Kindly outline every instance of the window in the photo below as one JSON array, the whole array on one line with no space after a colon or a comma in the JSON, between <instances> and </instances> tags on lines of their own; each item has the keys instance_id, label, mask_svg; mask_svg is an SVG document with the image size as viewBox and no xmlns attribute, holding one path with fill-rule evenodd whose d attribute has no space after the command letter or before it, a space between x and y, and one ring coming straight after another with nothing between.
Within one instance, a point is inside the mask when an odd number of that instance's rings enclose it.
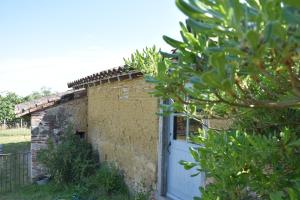
<instances>
[{"instance_id":1,"label":"window","mask_svg":"<svg viewBox=\"0 0 300 200\"><path fill-rule=\"evenodd\" d=\"M174 115L174 127L173 131L174 129L173 138L175 140L186 140L187 121L186 117L178 115Z\"/></svg>"},{"instance_id":2,"label":"window","mask_svg":"<svg viewBox=\"0 0 300 200\"><path fill-rule=\"evenodd\" d=\"M189 137L192 136L198 135L199 131L199 129L202 129L202 123L194 119L186 118L188 117L181 115L183 114L176 113L174 114L173 115L173 139L175 140L184 141L188 141L189 143Z\"/></svg>"}]
</instances>

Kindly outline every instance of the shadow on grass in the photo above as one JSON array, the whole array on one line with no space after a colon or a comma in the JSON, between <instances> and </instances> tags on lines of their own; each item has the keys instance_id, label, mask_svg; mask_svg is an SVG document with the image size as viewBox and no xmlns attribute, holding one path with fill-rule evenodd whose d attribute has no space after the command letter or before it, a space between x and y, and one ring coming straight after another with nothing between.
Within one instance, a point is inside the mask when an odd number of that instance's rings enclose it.
<instances>
[{"instance_id":1,"label":"shadow on grass","mask_svg":"<svg viewBox=\"0 0 300 200\"><path fill-rule=\"evenodd\" d=\"M3 153L14 153L29 152L30 150L30 141L26 141L28 142L21 142L11 143L3 144Z\"/></svg>"}]
</instances>

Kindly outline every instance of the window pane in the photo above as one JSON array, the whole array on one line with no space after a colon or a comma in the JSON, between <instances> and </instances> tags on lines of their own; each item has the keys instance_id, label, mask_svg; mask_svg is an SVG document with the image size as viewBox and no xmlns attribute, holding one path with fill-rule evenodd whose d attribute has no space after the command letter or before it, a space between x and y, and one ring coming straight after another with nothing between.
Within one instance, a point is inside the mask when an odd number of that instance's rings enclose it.
<instances>
[{"instance_id":1,"label":"window pane","mask_svg":"<svg viewBox=\"0 0 300 200\"><path fill-rule=\"evenodd\" d=\"M186 124L187 126L186 118L182 116L174 116L174 130L173 139L176 140L184 140L185 142L186 138Z\"/></svg>"}]
</instances>

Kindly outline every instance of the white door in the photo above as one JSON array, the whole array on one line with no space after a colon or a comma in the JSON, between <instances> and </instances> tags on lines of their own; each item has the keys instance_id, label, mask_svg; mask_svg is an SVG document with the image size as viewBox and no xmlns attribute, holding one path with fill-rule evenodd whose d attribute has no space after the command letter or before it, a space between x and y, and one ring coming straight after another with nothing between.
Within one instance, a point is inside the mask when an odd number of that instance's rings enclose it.
<instances>
[{"instance_id":1,"label":"white door","mask_svg":"<svg viewBox=\"0 0 300 200\"><path fill-rule=\"evenodd\" d=\"M170 118L170 137L168 149L169 155L167 177L167 197L173 200L193 200L193 197L197 196L197 197L201 196L199 189L199 186L203 185L205 180L204 174L202 173L195 177L190 176L197 173L196 169L186 170L179 163L180 160L195 162L189 152L189 147L193 147L197 148L197 146L188 142L187 137L188 133L197 132L199 127L201 129L201 124L195 120L189 119L179 114L173 114Z\"/></svg>"}]
</instances>

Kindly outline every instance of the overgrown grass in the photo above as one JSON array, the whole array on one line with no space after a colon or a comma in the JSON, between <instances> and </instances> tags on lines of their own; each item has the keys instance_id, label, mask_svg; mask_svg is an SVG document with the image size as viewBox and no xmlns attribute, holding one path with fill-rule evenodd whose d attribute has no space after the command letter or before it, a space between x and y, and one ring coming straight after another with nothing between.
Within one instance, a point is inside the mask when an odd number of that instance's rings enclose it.
<instances>
[{"instance_id":1,"label":"overgrown grass","mask_svg":"<svg viewBox=\"0 0 300 200\"><path fill-rule=\"evenodd\" d=\"M61 184L57 184L53 181L46 185L39 185L35 184L29 185L9 193L2 193L0 196L0 200L149 200L149 194L143 193L130 194L124 182L123 177L119 176L119 173L116 168L112 167L112 168L105 164L102 169L101 166L95 175L88 177L80 183L67 184L63 185Z\"/></svg>"},{"instance_id":2,"label":"overgrown grass","mask_svg":"<svg viewBox=\"0 0 300 200\"><path fill-rule=\"evenodd\" d=\"M20 128L16 129L10 129L2 130L0 128L0 144L3 144L3 149L4 153L11 153L22 152L26 152L30 150L30 146L31 134L30 129L24 128Z\"/></svg>"},{"instance_id":3,"label":"overgrown grass","mask_svg":"<svg viewBox=\"0 0 300 200\"><path fill-rule=\"evenodd\" d=\"M55 185L54 183L49 183L51 184L41 186L37 185L32 185L26 186L12 193L6 193L0 195L0 200L130 200L127 194L113 194L109 195L103 190L100 187L95 189L86 191L84 187L76 185L71 185L63 187Z\"/></svg>"}]
</instances>

